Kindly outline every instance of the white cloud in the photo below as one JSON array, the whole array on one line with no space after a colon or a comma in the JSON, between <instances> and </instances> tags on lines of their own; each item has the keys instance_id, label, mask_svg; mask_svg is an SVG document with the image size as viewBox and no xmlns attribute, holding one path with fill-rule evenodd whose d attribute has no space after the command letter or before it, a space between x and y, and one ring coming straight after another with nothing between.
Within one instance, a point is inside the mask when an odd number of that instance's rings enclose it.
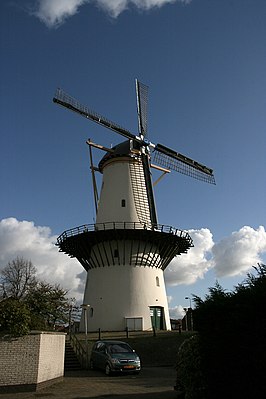
<instances>
[{"instance_id":1,"label":"white cloud","mask_svg":"<svg viewBox=\"0 0 266 399\"><path fill-rule=\"evenodd\" d=\"M172 3L179 2L187 4L192 0L95 0L95 3L114 18L118 17L122 12L129 8L130 4L134 6L140 10L149 10L153 8L158 8L164 5Z\"/></svg>"},{"instance_id":2,"label":"white cloud","mask_svg":"<svg viewBox=\"0 0 266 399\"><path fill-rule=\"evenodd\" d=\"M0 268L5 267L9 261L13 260L18 256L27 260L31 260L33 264L37 269L37 274L39 278L47 282L59 284L65 289L70 289L69 296L74 297L78 300L82 300L83 296L85 280L81 274L83 269L78 261L60 253L55 245L56 237L51 235L51 230L47 227L35 226L33 222L25 221L19 221L14 218L8 218L0 221Z\"/></svg>"},{"instance_id":3,"label":"white cloud","mask_svg":"<svg viewBox=\"0 0 266 399\"><path fill-rule=\"evenodd\" d=\"M171 308L170 306L169 310L169 314L171 319L182 319L185 315L185 311L183 307L181 305L177 305L177 306Z\"/></svg>"},{"instance_id":4,"label":"white cloud","mask_svg":"<svg viewBox=\"0 0 266 399\"><path fill-rule=\"evenodd\" d=\"M262 225L256 230L248 226L244 226L238 231L232 233L230 237L227 237L215 244L212 250L213 254L213 259L215 266L215 270L218 277L233 276L246 274L251 268L253 266L262 261L261 255L266 252L266 234L265 229Z\"/></svg>"},{"instance_id":5,"label":"white cloud","mask_svg":"<svg viewBox=\"0 0 266 399\"><path fill-rule=\"evenodd\" d=\"M266 235L265 228L261 225L257 230L245 225L240 230L233 233L219 242L214 244L212 234L209 229L205 228L189 231L195 245L186 254L179 256L172 261L165 272L165 280L168 285L192 284L203 278L208 270L213 269L218 277L233 276L246 274L253 266L262 261L261 257L266 251ZM68 294L82 301L86 277L86 273L78 261L60 253L55 245L57 237L52 235L49 227L37 226L31 221L19 221L14 218L0 219L0 269L6 266L8 262L19 256L31 261L37 269L38 277L48 282L57 283L66 289L72 290ZM177 318L177 314L182 316L182 306L172 306L169 313ZM172 297L168 297L169 303Z\"/></svg>"},{"instance_id":6,"label":"white cloud","mask_svg":"<svg viewBox=\"0 0 266 399\"><path fill-rule=\"evenodd\" d=\"M36 10L32 13L37 17L50 28L53 27L57 27L63 23L64 23L66 19L74 15L78 12L79 7L89 2L89 0L38 0L36 7Z\"/></svg>"},{"instance_id":7,"label":"white cloud","mask_svg":"<svg viewBox=\"0 0 266 399\"><path fill-rule=\"evenodd\" d=\"M171 296L167 296L168 303L169 307L169 314L171 319L181 319L183 318L185 314L185 310L184 310L183 306L179 305L172 307L170 305L173 299L173 297Z\"/></svg>"},{"instance_id":8,"label":"white cloud","mask_svg":"<svg viewBox=\"0 0 266 399\"><path fill-rule=\"evenodd\" d=\"M264 226L260 226L257 230L249 226L244 226L238 231L234 232L229 236L216 243L213 242L212 235L208 229L190 230L189 233L193 239L194 247L189 250L188 253L177 257L170 263L165 272L165 280L167 285L179 285L184 284L189 285L195 283L198 279L202 279L208 270L213 269L217 277L228 277L245 275L258 263L263 263L262 255L266 253L266 234Z\"/></svg>"},{"instance_id":9,"label":"white cloud","mask_svg":"<svg viewBox=\"0 0 266 399\"><path fill-rule=\"evenodd\" d=\"M95 0L95 2L97 5L111 16L115 18L119 16L121 13L127 9L130 2L129 0L110 0L112 1L104 0Z\"/></svg>"},{"instance_id":10,"label":"white cloud","mask_svg":"<svg viewBox=\"0 0 266 399\"><path fill-rule=\"evenodd\" d=\"M165 272L165 278L166 284L170 285L191 284L195 283L199 278L203 278L205 273L211 268L213 267L212 261L210 258L211 250L214 244L212 234L209 229L203 228L199 230L190 230L188 231L193 240L194 247L189 250L187 254L184 254L173 259L174 260L170 263Z\"/></svg>"},{"instance_id":11,"label":"white cloud","mask_svg":"<svg viewBox=\"0 0 266 399\"><path fill-rule=\"evenodd\" d=\"M38 0L33 14L37 17L50 28L58 26L65 22L66 19L76 14L81 6L90 3L95 4L114 18L116 18L131 5L132 5L141 10L147 10L168 4L178 2L185 4L189 3L193 0Z\"/></svg>"}]
</instances>

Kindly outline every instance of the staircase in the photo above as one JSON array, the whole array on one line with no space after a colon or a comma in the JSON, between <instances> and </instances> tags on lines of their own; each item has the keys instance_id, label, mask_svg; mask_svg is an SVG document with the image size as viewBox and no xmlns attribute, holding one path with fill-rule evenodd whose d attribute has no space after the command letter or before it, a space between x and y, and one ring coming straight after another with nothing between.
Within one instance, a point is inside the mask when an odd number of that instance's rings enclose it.
<instances>
[{"instance_id":1,"label":"staircase","mask_svg":"<svg viewBox=\"0 0 266 399\"><path fill-rule=\"evenodd\" d=\"M64 365L65 371L76 370L81 370L82 368L74 351L71 345L70 341L66 340L65 345L65 354Z\"/></svg>"}]
</instances>

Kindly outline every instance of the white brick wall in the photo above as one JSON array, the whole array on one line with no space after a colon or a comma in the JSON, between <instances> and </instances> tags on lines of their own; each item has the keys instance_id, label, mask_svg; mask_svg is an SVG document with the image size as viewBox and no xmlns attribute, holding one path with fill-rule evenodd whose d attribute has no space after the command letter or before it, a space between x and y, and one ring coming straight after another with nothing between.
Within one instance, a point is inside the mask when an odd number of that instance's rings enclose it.
<instances>
[{"instance_id":1,"label":"white brick wall","mask_svg":"<svg viewBox=\"0 0 266 399\"><path fill-rule=\"evenodd\" d=\"M39 337L41 338L40 347L39 362L37 382L39 383L50 379L59 377L64 375L64 362L65 340L65 335L57 335L56 337L53 335L43 334Z\"/></svg>"},{"instance_id":2,"label":"white brick wall","mask_svg":"<svg viewBox=\"0 0 266 399\"><path fill-rule=\"evenodd\" d=\"M62 377L64 373L64 361L65 339L65 334L59 333L34 332L26 336L5 340L0 340L0 388L6 386L32 385Z\"/></svg>"}]
</instances>

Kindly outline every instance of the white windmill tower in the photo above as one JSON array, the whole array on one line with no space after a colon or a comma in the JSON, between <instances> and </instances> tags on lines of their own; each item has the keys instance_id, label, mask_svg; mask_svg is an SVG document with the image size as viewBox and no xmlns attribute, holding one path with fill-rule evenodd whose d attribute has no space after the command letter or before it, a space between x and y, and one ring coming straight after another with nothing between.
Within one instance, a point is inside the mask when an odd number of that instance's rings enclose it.
<instances>
[{"instance_id":1,"label":"white windmill tower","mask_svg":"<svg viewBox=\"0 0 266 399\"><path fill-rule=\"evenodd\" d=\"M66 231L59 236L57 244L62 252L78 259L87 272L87 279L83 302L90 305L88 317L88 331L95 331L99 329L113 331L120 331L126 328L133 330L147 330L152 328L171 329L163 272L170 262L175 256L186 252L193 244L188 233L172 227L158 224L151 177L150 167L155 167L165 173L174 170L210 183L215 183L212 170L203 165L160 144L155 145L147 140L147 100L148 88L136 80L136 87L138 111L139 135L134 135L129 131L94 112L81 104L62 90L58 89L53 101L125 137L125 141L110 149L87 141L90 147L96 147L106 151L97 168L92 165L93 182L95 182L94 174L95 170L102 173L102 185L99 202L94 184L97 213L95 224L85 225ZM151 163L152 157L157 165Z\"/></svg>"}]
</instances>

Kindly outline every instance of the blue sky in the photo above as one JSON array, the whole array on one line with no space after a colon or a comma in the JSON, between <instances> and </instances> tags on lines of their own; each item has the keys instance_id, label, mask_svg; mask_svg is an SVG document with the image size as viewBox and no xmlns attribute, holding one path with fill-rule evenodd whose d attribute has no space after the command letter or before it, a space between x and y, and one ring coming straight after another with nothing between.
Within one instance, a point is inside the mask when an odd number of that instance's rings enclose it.
<instances>
[{"instance_id":1,"label":"blue sky","mask_svg":"<svg viewBox=\"0 0 266 399\"><path fill-rule=\"evenodd\" d=\"M166 145L214 169L217 185L209 185L173 172L162 180L155 190L159 223L190 231L196 247L172 263L165 274L172 315L177 315L182 306L188 306L185 296L197 295L204 296L217 278L224 288L230 289L244 278L253 265L266 259L265 206L266 200L265 170L266 120L266 0L196 0L186 1L148 0L144 1L96 0L52 0L3 0L0 5L1 17L0 37L1 43L0 86L1 149L0 268L17 255L32 259L40 276L72 289L71 294L80 299L83 288L84 272L77 262L58 252L54 245L57 236L65 230L85 223L93 223L94 213L88 152L85 142L88 138L107 147L120 141L119 136L53 104L52 99L56 88L61 87L88 106L132 131L137 133L137 121L134 79L138 79L149 86L148 133L152 142ZM102 154L94 153L95 160Z\"/></svg>"}]
</instances>

